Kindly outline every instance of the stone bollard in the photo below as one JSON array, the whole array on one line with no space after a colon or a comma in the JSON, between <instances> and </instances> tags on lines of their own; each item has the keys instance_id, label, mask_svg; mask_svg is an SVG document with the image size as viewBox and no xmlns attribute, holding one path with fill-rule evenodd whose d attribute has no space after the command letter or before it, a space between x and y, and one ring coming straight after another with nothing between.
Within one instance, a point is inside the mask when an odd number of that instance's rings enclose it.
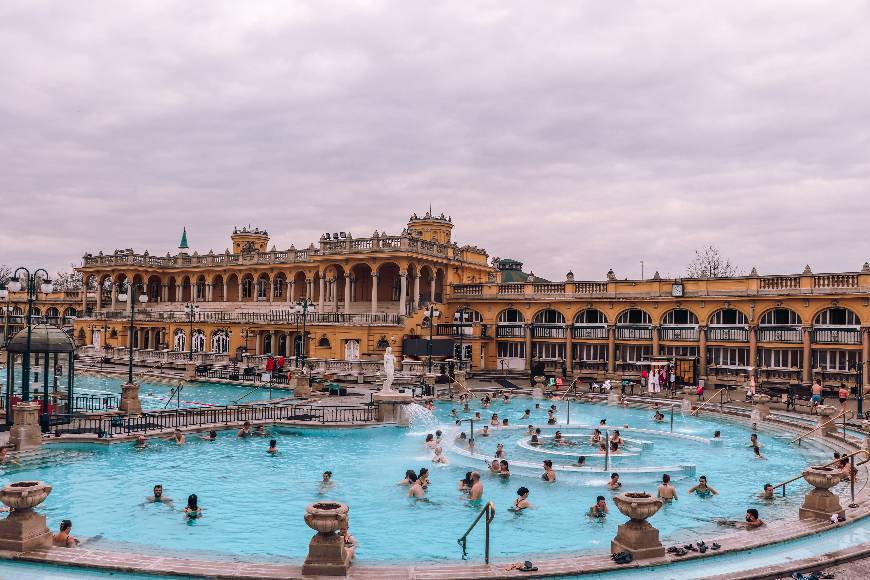
<instances>
[{"instance_id":1,"label":"stone bollard","mask_svg":"<svg viewBox=\"0 0 870 580\"><path fill-rule=\"evenodd\" d=\"M301 371L297 369L293 369L291 372L292 376L289 385L294 391L294 397L298 399L305 399L309 398L311 393L310 378Z\"/></svg>"},{"instance_id":2,"label":"stone bollard","mask_svg":"<svg viewBox=\"0 0 870 580\"><path fill-rule=\"evenodd\" d=\"M634 559L644 559L664 557L666 551L659 538L659 531L646 520L657 512L663 505L662 501L644 492L627 492L615 496L613 500L620 512L631 519L626 523L619 525L617 534L611 543L611 553L627 552L631 554Z\"/></svg>"},{"instance_id":3,"label":"stone bollard","mask_svg":"<svg viewBox=\"0 0 870 580\"><path fill-rule=\"evenodd\" d=\"M413 399L410 393L404 393L394 392L392 393L375 393L372 398L377 407L377 421L384 423L395 423L401 426L408 426L410 417L405 408L412 403Z\"/></svg>"},{"instance_id":4,"label":"stone bollard","mask_svg":"<svg viewBox=\"0 0 870 580\"><path fill-rule=\"evenodd\" d=\"M825 435L829 435L836 432L837 428L837 425L835 421L831 421L832 417L836 414L836 407L828 405L820 405L816 408L818 415L817 426L826 425L819 430Z\"/></svg>"},{"instance_id":5,"label":"stone bollard","mask_svg":"<svg viewBox=\"0 0 870 580\"><path fill-rule=\"evenodd\" d=\"M767 419L771 413L769 405L771 399L769 395L762 394L758 394L753 397L753 402L755 405L755 409L757 412L757 417L762 421Z\"/></svg>"},{"instance_id":6,"label":"stone bollard","mask_svg":"<svg viewBox=\"0 0 870 580\"><path fill-rule=\"evenodd\" d=\"M140 415L142 412L142 408L139 393L139 385L135 383L126 383L121 385L121 397L118 408L120 412L130 415Z\"/></svg>"},{"instance_id":7,"label":"stone bollard","mask_svg":"<svg viewBox=\"0 0 870 580\"><path fill-rule=\"evenodd\" d=\"M0 550L19 552L29 551L50 546L52 542L52 535L46 524L45 516L34 512L32 508L43 502L52 491L52 486L39 481L24 481L8 484L0 490L0 501L12 510L6 518L0 521Z\"/></svg>"},{"instance_id":8,"label":"stone bollard","mask_svg":"<svg viewBox=\"0 0 870 580\"><path fill-rule=\"evenodd\" d=\"M38 422L39 404L34 402L21 402L14 405L14 423L10 431L9 442L14 445L16 450L32 449L40 447L42 443L42 435L40 426Z\"/></svg>"},{"instance_id":9,"label":"stone bollard","mask_svg":"<svg viewBox=\"0 0 870 580\"><path fill-rule=\"evenodd\" d=\"M835 513L840 519L845 517L845 512L840 504L838 496L830 491L830 488L838 484L842 478L842 474L833 467L810 467L801 474L805 480L814 488L805 497L804 503L799 510L799 516L800 520L813 519L830 520Z\"/></svg>"},{"instance_id":10,"label":"stone bollard","mask_svg":"<svg viewBox=\"0 0 870 580\"><path fill-rule=\"evenodd\" d=\"M309 542L309 550L302 569L303 575L322 576L346 576L350 567L353 554L346 548L343 537L335 532L348 525L348 505L339 502L324 501L308 505L304 518L305 523L318 533Z\"/></svg>"}]
</instances>

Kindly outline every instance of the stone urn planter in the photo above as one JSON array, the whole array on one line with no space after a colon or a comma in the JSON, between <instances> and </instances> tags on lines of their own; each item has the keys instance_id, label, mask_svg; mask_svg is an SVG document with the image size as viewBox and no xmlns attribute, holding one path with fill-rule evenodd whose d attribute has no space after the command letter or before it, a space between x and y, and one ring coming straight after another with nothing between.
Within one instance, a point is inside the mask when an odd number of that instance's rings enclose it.
<instances>
[{"instance_id":1,"label":"stone urn planter","mask_svg":"<svg viewBox=\"0 0 870 580\"><path fill-rule=\"evenodd\" d=\"M11 483L3 487L0 491L0 502L17 512L23 512L29 510L43 502L52 491L52 486L48 484L38 481L24 481Z\"/></svg>"},{"instance_id":2,"label":"stone urn planter","mask_svg":"<svg viewBox=\"0 0 870 580\"><path fill-rule=\"evenodd\" d=\"M544 398L544 385L545 377L541 376L533 376L534 384L532 391L532 397L539 400Z\"/></svg>"},{"instance_id":3,"label":"stone urn planter","mask_svg":"<svg viewBox=\"0 0 870 580\"><path fill-rule=\"evenodd\" d=\"M771 413L769 405L771 400L771 396L764 394L758 394L753 397L752 401L755 407L759 419L763 420L770 416Z\"/></svg>"},{"instance_id":4,"label":"stone urn planter","mask_svg":"<svg viewBox=\"0 0 870 580\"><path fill-rule=\"evenodd\" d=\"M839 518L845 517L845 512L840 504L838 496L829 490L843 480L842 474L834 467L824 467L812 466L803 472L802 476L813 488L805 497L804 503L799 510L799 519L815 519L830 520L835 513Z\"/></svg>"},{"instance_id":5,"label":"stone urn planter","mask_svg":"<svg viewBox=\"0 0 870 580\"><path fill-rule=\"evenodd\" d=\"M817 426L825 425L821 429L822 433L827 434L834 433L837 429L836 421L831 421L832 417L836 416L837 408L829 405L819 405L816 409L818 416Z\"/></svg>"},{"instance_id":6,"label":"stone urn planter","mask_svg":"<svg viewBox=\"0 0 870 580\"><path fill-rule=\"evenodd\" d=\"M42 503L52 491L51 485L38 481L23 481L11 483L5 486L0 491L0 501L12 510L8 516L0 522L0 550L6 550L18 552L31 550L50 546L52 541L52 533L47 529L46 517L33 511L34 507Z\"/></svg>"},{"instance_id":7,"label":"stone urn planter","mask_svg":"<svg viewBox=\"0 0 870 580\"><path fill-rule=\"evenodd\" d=\"M665 556L665 549L659 538L659 531L646 520L657 512L663 505L663 501L644 492L626 492L614 497L613 501L621 513L630 519L627 523L619 525L617 534L611 543L611 550L613 554L621 552L628 552L636 559L658 558Z\"/></svg>"},{"instance_id":8,"label":"stone urn planter","mask_svg":"<svg viewBox=\"0 0 870 580\"><path fill-rule=\"evenodd\" d=\"M309 527L317 532L309 544L309 550L303 566L303 575L340 576L346 576L351 563L352 555L346 548L342 536L335 533L347 525L349 508L346 504L332 501L322 501L307 506L304 517L304 521Z\"/></svg>"}]
</instances>

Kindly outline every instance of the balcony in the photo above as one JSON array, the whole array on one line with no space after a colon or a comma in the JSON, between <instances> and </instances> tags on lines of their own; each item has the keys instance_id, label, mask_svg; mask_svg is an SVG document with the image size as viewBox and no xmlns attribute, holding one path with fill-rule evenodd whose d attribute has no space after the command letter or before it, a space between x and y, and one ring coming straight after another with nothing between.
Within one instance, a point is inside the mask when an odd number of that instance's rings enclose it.
<instances>
[{"instance_id":1,"label":"balcony","mask_svg":"<svg viewBox=\"0 0 870 580\"><path fill-rule=\"evenodd\" d=\"M634 326L616 325L616 340L643 340L648 341L652 340L652 326Z\"/></svg>"},{"instance_id":2,"label":"balcony","mask_svg":"<svg viewBox=\"0 0 870 580\"><path fill-rule=\"evenodd\" d=\"M496 329L496 338L525 338L525 328L521 325L498 325Z\"/></svg>"},{"instance_id":3,"label":"balcony","mask_svg":"<svg viewBox=\"0 0 870 580\"><path fill-rule=\"evenodd\" d=\"M533 339L562 339L566 338L566 329L564 325L532 325L532 335Z\"/></svg>"},{"instance_id":4,"label":"balcony","mask_svg":"<svg viewBox=\"0 0 870 580\"><path fill-rule=\"evenodd\" d=\"M607 325L599 325L595 326L587 325L586 326L580 325L575 325L572 331L574 339L593 340L606 340L608 337Z\"/></svg>"},{"instance_id":5,"label":"balcony","mask_svg":"<svg viewBox=\"0 0 870 580\"><path fill-rule=\"evenodd\" d=\"M837 344L860 345L862 342L861 332L859 328L851 327L841 327L839 328L815 328L812 332L812 341L816 344Z\"/></svg>"},{"instance_id":6,"label":"balcony","mask_svg":"<svg viewBox=\"0 0 870 580\"><path fill-rule=\"evenodd\" d=\"M749 342L749 331L746 327L738 326L733 326L731 327L708 327L707 336L709 342Z\"/></svg>"},{"instance_id":7,"label":"balcony","mask_svg":"<svg viewBox=\"0 0 870 580\"><path fill-rule=\"evenodd\" d=\"M689 325L684 326L674 326L662 327L660 331L660 338L664 341L680 341L687 342L691 341L695 342L699 340L699 330L697 326Z\"/></svg>"},{"instance_id":8,"label":"balcony","mask_svg":"<svg viewBox=\"0 0 870 580\"><path fill-rule=\"evenodd\" d=\"M785 327L760 327L758 331L758 338L760 342L796 343L802 343L802 331L800 327L794 327L789 326Z\"/></svg>"},{"instance_id":9,"label":"balcony","mask_svg":"<svg viewBox=\"0 0 870 580\"><path fill-rule=\"evenodd\" d=\"M453 285L453 291L454 295L459 296L481 296L483 293L483 286L479 284L466 284L464 285Z\"/></svg>"},{"instance_id":10,"label":"balcony","mask_svg":"<svg viewBox=\"0 0 870 580\"><path fill-rule=\"evenodd\" d=\"M474 330L472 325L448 324L436 324L436 336L447 336L456 337L460 336L469 337L473 336Z\"/></svg>"}]
</instances>

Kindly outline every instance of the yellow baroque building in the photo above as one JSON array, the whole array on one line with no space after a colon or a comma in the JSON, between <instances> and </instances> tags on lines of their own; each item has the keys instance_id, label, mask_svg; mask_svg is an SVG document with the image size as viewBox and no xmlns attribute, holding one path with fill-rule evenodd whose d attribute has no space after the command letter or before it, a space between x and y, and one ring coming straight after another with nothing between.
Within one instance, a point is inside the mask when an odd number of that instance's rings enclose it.
<instances>
[{"instance_id":1,"label":"yellow baroque building","mask_svg":"<svg viewBox=\"0 0 870 580\"><path fill-rule=\"evenodd\" d=\"M801 274L760 276L756 273L736 278L619 280L611 271L602 281L576 281L570 271L563 282L550 282L522 272L521 262L488 258L484 249L452 242L452 220L429 214L412 217L400 236L377 233L361 239L344 232L327 233L306 248L275 249L266 231L248 227L234 230L226 253L190 253L185 235L176 255L155 256L130 250L85 255L80 270L88 289L76 295L39 296L38 314L68 325L81 346L127 346L130 304L118 301L119 290L131 287L147 295L147 303L137 304L132 345L141 352L194 353L200 362L219 362L242 354L295 356L303 349L307 357L340 361L379 360L388 346L407 359L427 358L420 347L432 336L436 354L452 353L473 371L521 373L534 368L593 379L637 377L652 359L694 361L691 375L713 384L734 384L756 374L762 383L807 384L818 378L829 386L867 384L870 349L870 265L855 273L815 274L807 267ZM20 328L23 298L16 296L11 307ZM429 304L440 316L429 324ZM301 303L309 304L304 320L298 309Z\"/></svg>"}]
</instances>

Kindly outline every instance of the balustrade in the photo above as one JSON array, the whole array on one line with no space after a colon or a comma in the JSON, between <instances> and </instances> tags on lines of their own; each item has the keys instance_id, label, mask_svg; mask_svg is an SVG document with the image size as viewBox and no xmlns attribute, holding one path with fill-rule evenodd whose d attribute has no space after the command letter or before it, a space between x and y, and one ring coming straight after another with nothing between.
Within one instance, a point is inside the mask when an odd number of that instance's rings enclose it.
<instances>
[{"instance_id":1,"label":"balustrade","mask_svg":"<svg viewBox=\"0 0 870 580\"><path fill-rule=\"evenodd\" d=\"M762 342L802 343L802 331L800 327L785 327L771 328L759 327L758 334L758 340Z\"/></svg>"},{"instance_id":2,"label":"balustrade","mask_svg":"<svg viewBox=\"0 0 870 580\"><path fill-rule=\"evenodd\" d=\"M735 327L731 328L725 327L711 327L708 327L707 337L710 342L749 342L749 330L744 327Z\"/></svg>"},{"instance_id":3,"label":"balustrade","mask_svg":"<svg viewBox=\"0 0 870 580\"><path fill-rule=\"evenodd\" d=\"M587 339L585 340L593 339L608 339L608 331L606 325L596 326L586 326L574 325L573 330L573 339Z\"/></svg>"}]
</instances>

